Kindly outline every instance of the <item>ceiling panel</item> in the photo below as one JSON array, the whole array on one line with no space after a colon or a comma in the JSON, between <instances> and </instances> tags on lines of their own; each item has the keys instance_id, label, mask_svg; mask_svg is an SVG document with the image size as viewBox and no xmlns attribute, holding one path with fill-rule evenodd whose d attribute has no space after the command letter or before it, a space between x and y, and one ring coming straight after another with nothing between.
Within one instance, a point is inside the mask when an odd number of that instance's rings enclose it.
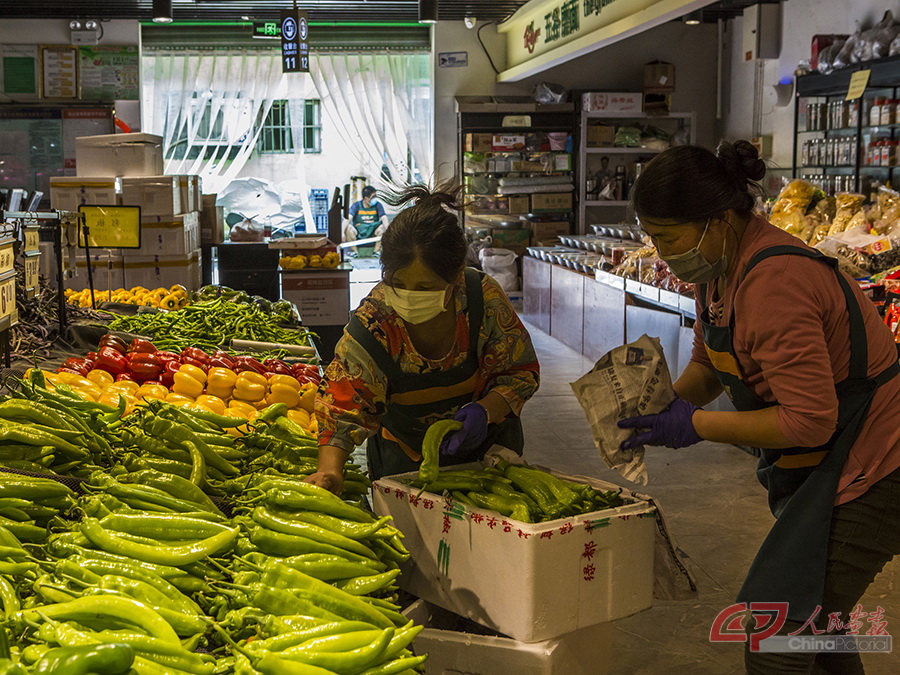
<instances>
[{"instance_id":1,"label":"ceiling panel","mask_svg":"<svg viewBox=\"0 0 900 675\"><path fill-rule=\"evenodd\" d=\"M148 20L152 18L152 0L29 0L25 2L2 0L0 4L0 17L17 18L71 18L82 17L112 19L131 19ZM418 0L306 0L298 3L299 7L306 10L312 22L417 22ZM240 21L244 16L254 19L276 19L281 9L293 8L293 0L173 0L173 12L175 21ZM527 0L440 0L440 19L461 20L467 16L473 16L481 20L502 20L514 12Z\"/></svg>"}]
</instances>

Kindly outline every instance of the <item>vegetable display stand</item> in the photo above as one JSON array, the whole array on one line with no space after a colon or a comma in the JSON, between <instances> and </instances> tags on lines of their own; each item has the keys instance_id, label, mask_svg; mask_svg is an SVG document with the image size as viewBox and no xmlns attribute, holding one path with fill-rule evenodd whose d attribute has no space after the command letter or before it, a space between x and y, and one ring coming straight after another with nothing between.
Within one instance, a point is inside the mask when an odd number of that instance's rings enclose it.
<instances>
[{"instance_id":1,"label":"vegetable display stand","mask_svg":"<svg viewBox=\"0 0 900 675\"><path fill-rule=\"evenodd\" d=\"M654 539L657 528L655 506L623 491L629 502L621 507L534 524L519 522L490 511L462 505L456 501L408 486L404 481L418 477L416 473L381 478L373 484L375 513L393 516L395 526L406 534L404 542L412 555L400 580L403 590L521 642L536 642L557 638L583 628L629 616L652 606L654 580ZM615 490L619 487L602 481L553 474L565 479L589 484L599 490ZM448 469L480 468L479 464L448 467Z\"/></svg>"},{"instance_id":2,"label":"vegetable display stand","mask_svg":"<svg viewBox=\"0 0 900 675\"><path fill-rule=\"evenodd\" d=\"M500 636L491 636L459 629L466 622L453 614L421 600L417 600L403 611L403 615L426 628L415 638L414 647L417 653L429 653L429 658L425 665L425 675L441 675L464 672L468 675L580 675L608 675L612 642L612 624L603 623L581 629L562 637L539 642L527 643Z\"/></svg>"}]
</instances>

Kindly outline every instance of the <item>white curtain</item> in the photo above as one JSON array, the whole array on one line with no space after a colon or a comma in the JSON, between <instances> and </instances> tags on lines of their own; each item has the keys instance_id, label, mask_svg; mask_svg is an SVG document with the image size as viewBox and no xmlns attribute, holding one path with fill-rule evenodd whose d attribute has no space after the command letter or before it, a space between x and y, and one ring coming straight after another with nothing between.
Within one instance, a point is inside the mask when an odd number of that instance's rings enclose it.
<instances>
[{"instance_id":1,"label":"white curtain","mask_svg":"<svg viewBox=\"0 0 900 675\"><path fill-rule=\"evenodd\" d=\"M143 129L164 136L167 174L195 173L203 176L205 192L219 191L240 174L255 148L262 126L274 100L292 99L287 77L282 74L278 52L267 51L147 52L143 60ZM406 183L416 168L423 179L430 180L433 169L433 111L430 55L413 53L379 54L317 53L311 61L311 76L324 112L324 124L334 125L360 162L370 180L377 178L386 164L395 183ZM295 128L304 117L290 104Z\"/></svg>"}]
</instances>

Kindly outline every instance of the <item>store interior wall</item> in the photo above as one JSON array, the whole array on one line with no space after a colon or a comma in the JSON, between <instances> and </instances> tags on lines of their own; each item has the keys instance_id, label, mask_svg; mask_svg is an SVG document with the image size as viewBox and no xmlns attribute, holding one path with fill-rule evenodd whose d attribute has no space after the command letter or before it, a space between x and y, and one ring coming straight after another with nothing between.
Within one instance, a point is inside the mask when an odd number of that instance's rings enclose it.
<instances>
[{"instance_id":1,"label":"store interior wall","mask_svg":"<svg viewBox=\"0 0 900 675\"><path fill-rule=\"evenodd\" d=\"M809 59L811 38L818 34L851 34L861 27L867 28L880 21L886 9L892 9L896 16L900 16L900 4L881 0L788 0L782 3L781 46L779 58L763 62L761 71L763 91L759 132L773 136L773 154L769 164L776 168L790 168L792 164L793 106L777 107L764 96L772 86L780 82L793 81L793 74L800 60ZM724 44L726 64L724 111L721 128L723 136L732 139L753 137L755 131L753 121L754 79L757 66L751 62L744 62L742 56L742 40L743 18L738 18L728 22Z\"/></svg>"},{"instance_id":2,"label":"store interior wall","mask_svg":"<svg viewBox=\"0 0 900 675\"><path fill-rule=\"evenodd\" d=\"M672 63L676 66L676 90L672 97L672 112L697 112L697 142L709 146L715 142L717 28L713 25L687 26L678 22L667 23L519 82L498 84L494 70L477 41L475 30L467 29L463 22L447 22L435 24L433 36L435 108L435 164L441 177L452 176L457 158L457 127L454 98L463 95L529 95L539 82L554 82L571 89L626 91L641 90L643 82L643 65L655 59ZM480 32L497 68L502 71L505 66L504 38L490 25ZM439 52L468 51L467 68L440 68L437 61Z\"/></svg>"},{"instance_id":3,"label":"store interior wall","mask_svg":"<svg viewBox=\"0 0 900 675\"><path fill-rule=\"evenodd\" d=\"M71 35L69 27L69 19L7 19L0 20L0 44L70 45ZM140 47L141 42L140 31L140 23L136 20L111 20L102 22L102 38L98 41L98 45L135 46ZM141 131L141 116L140 101L115 101L116 116L128 125L134 131ZM77 18L97 18L95 17L84 17L80 11ZM74 11L72 18L76 18Z\"/></svg>"}]
</instances>

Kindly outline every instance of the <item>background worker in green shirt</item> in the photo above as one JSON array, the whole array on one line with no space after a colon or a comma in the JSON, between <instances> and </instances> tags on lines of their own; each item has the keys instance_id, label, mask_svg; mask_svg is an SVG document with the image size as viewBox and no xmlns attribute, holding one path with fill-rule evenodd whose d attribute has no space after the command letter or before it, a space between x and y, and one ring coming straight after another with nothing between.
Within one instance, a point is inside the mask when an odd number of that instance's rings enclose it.
<instances>
[{"instance_id":1,"label":"background worker in green shirt","mask_svg":"<svg viewBox=\"0 0 900 675\"><path fill-rule=\"evenodd\" d=\"M387 229L389 222L383 206L376 198L376 188L367 185L362 191L362 200L355 203L350 206L347 219L343 222L342 233L344 242L349 242L381 235ZM375 250L380 250L380 245L369 245L357 247L360 252L371 252Z\"/></svg>"}]
</instances>

